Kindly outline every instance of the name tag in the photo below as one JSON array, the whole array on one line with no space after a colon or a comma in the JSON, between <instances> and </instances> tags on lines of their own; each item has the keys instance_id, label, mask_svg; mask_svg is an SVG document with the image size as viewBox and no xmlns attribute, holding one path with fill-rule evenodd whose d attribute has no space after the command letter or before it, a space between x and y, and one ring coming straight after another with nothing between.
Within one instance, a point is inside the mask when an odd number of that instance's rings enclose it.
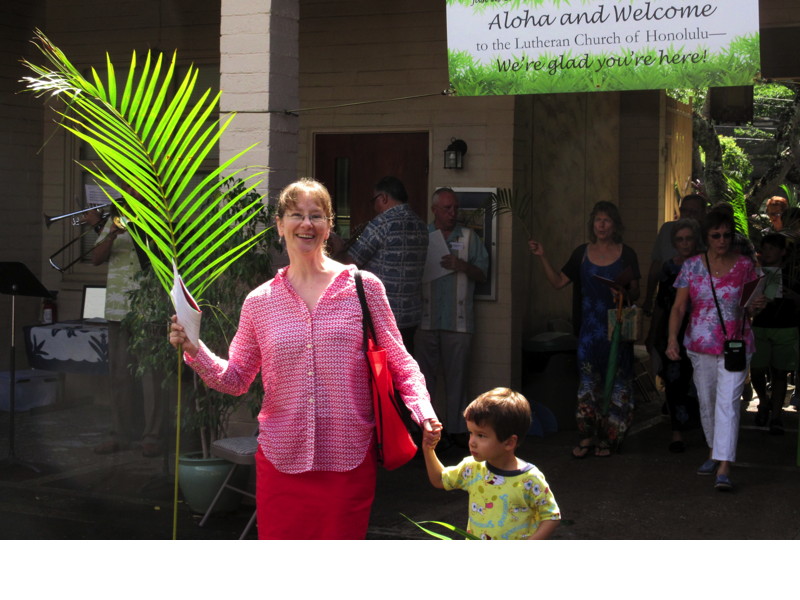
<instances>
[{"instance_id":1,"label":"name tag","mask_svg":"<svg viewBox=\"0 0 800 600\"><path fill-rule=\"evenodd\" d=\"M459 251L463 249L465 247L464 246L463 242L451 242L449 245L450 249L455 251Z\"/></svg>"}]
</instances>

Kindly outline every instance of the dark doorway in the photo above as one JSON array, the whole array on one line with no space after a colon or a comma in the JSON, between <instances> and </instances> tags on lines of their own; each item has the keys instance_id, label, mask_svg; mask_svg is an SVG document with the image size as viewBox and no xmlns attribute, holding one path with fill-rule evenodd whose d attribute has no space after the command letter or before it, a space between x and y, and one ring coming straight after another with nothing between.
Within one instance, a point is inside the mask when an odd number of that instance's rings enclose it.
<instances>
[{"instance_id":1,"label":"dark doorway","mask_svg":"<svg viewBox=\"0 0 800 600\"><path fill-rule=\"evenodd\" d=\"M428 188L428 132L400 133L317 134L315 138L315 177L327 186L332 196L336 220L336 231L346 240L358 234L363 227L374 215L371 201L374 184L383 176L390 175L397 177L403 182L408 193L410 206L425 222L429 221L427 192Z\"/></svg>"}]
</instances>

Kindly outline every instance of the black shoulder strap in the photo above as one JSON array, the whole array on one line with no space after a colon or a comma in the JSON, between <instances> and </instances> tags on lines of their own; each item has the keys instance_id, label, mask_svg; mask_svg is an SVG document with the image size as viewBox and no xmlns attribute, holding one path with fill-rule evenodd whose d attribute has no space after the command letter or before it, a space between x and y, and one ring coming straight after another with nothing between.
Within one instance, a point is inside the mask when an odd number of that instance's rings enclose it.
<instances>
[{"instance_id":1,"label":"black shoulder strap","mask_svg":"<svg viewBox=\"0 0 800 600\"><path fill-rule=\"evenodd\" d=\"M713 281L713 277L711 272L710 263L707 252L704 252L706 264L713 296L723 331L724 338L727 340L728 336L725 326L724 320L721 311L717 298ZM746 316L743 315L742 320L742 337L744 336L745 322Z\"/></svg>"},{"instance_id":2,"label":"black shoulder strap","mask_svg":"<svg viewBox=\"0 0 800 600\"><path fill-rule=\"evenodd\" d=\"M371 316L366 297L360 270L356 270L354 275L355 283L362 311L362 315L364 342L364 348L367 349L367 341L369 334L376 343L377 341Z\"/></svg>"}]
</instances>

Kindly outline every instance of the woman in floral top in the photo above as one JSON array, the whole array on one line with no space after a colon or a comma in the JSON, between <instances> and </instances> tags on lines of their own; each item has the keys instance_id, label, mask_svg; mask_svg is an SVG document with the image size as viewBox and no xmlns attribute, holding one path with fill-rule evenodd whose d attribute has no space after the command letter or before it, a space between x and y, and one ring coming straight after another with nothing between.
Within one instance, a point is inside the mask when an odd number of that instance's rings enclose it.
<instances>
[{"instance_id":1,"label":"woman in floral top","mask_svg":"<svg viewBox=\"0 0 800 600\"><path fill-rule=\"evenodd\" d=\"M725 339L744 339L748 364L755 349L748 312L739 305L744 285L757 278L755 263L734 250L733 239L736 225L729 205L717 206L706 216L703 230L708 251L685 261L674 285L677 289L676 298L670 315L668 343L666 353L671 360L680 359L680 346L677 336L686 312L690 309L689 322L683 341L694 368L694 380L699 400L701 421L710 452L709 459L704 462L697 471L700 475L716 474L715 488L722 491L731 490L730 463L735 461L739 422L739 402L748 370L732 372L725 369L723 349ZM751 309L763 306L763 298L755 302ZM719 313L714 298L714 292L719 306ZM720 311L725 325L720 322Z\"/></svg>"}]
</instances>

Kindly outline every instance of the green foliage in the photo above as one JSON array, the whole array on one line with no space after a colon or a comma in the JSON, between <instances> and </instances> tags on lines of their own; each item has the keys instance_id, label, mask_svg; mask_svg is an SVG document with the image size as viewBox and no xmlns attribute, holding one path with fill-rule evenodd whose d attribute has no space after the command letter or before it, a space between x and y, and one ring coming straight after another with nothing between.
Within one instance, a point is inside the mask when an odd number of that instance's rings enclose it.
<instances>
[{"instance_id":1,"label":"green foliage","mask_svg":"<svg viewBox=\"0 0 800 600\"><path fill-rule=\"evenodd\" d=\"M402 513L400 514L425 533L437 539L444 540L453 540L454 538L435 532L423 526L424 525L435 525L443 528L448 531L452 532L466 540L478 540L478 537L466 531L444 522L436 521L425 521L417 522Z\"/></svg>"},{"instance_id":2,"label":"green foliage","mask_svg":"<svg viewBox=\"0 0 800 600\"><path fill-rule=\"evenodd\" d=\"M777 83L768 83L754 85L754 119L769 119L779 121L783 119L786 113L791 107L792 101L794 97L794 91L785 85Z\"/></svg>"},{"instance_id":3,"label":"green foliage","mask_svg":"<svg viewBox=\"0 0 800 600\"><path fill-rule=\"evenodd\" d=\"M728 86L741 84L742 74L752 70L753 58L759 55L758 35L736 37L728 47L717 53L710 53L688 70L685 63L660 62L660 52L654 49L643 49L634 54L640 59L638 64L626 64L631 58L631 51L625 50L615 53L575 53L569 49L562 53L545 53L535 57L521 54L511 60L521 63L521 69L503 71L498 68L498 58L484 65L467 52L448 51L448 60L451 82L458 95L504 95L542 93L563 93L600 90L607 91L635 89L661 89L673 87L676 81L684 81L686 87ZM683 54L683 48L672 46L664 51L671 55ZM606 65L609 60L627 66L615 66L597 69L602 60ZM536 60L542 63L539 68L527 67ZM574 60L571 68L562 68L558 66ZM651 65L644 64L643 57L654 59Z\"/></svg>"},{"instance_id":4,"label":"green foliage","mask_svg":"<svg viewBox=\"0 0 800 600\"><path fill-rule=\"evenodd\" d=\"M734 128L734 132L737 137L755 139L774 139L774 134L754 126L751 124L747 124L744 126Z\"/></svg>"},{"instance_id":5,"label":"green foliage","mask_svg":"<svg viewBox=\"0 0 800 600\"><path fill-rule=\"evenodd\" d=\"M483 214L488 210L493 217L504 214L510 214L523 228L526 234L526 239L532 239L528 224L531 215L532 203L530 196L526 194L521 196L517 191L513 191L507 188L502 188L490 196L480 210L473 213L475 217L479 222L483 220Z\"/></svg>"},{"instance_id":6,"label":"green foliage","mask_svg":"<svg viewBox=\"0 0 800 600\"><path fill-rule=\"evenodd\" d=\"M667 96L689 105L690 101L692 105L696 110L703 106L708 93L708 88L676 88L666 89Z\"/></svg>"},{"instance_id":7,"label":"green foliage","mask_svg":"<svg viewBox=\"0 0 800 600\"><path fill-rule=\"evenodd\" d=\"M736 142L735 138L720 135L719 139L722 150L722 161L723 171L727 176L735 179L743 186L749 183L753 168L752 162L748 156Z\"/></svg>"},{"instance_id":8,"label":"green foliage","mask_svg":"<svg viewBox=\"0 0 800 600\"><path fill-rule=\"evenodd\" d=\"M780 188L783 192L784 197L787 199L788 204L790 208L797 207L798 205L798 197L797 190L795 186L786 184L785 183L780 186Z\"/></svg>"},{"instance_id":9,"label":"green foliage","mask_svg":"<svg viewBox=\"0 0 800 600\"><path fill-rule=\"evenodd\" d=\"M208 287L225 269L255 246L263 230L233 246L228 242L263 209L260 196L249 196L252 200L233 214L228 206L207 200L223 195L220 190L245 169L231 171L234 164L249 148L221 164L208 175L200 170L233 117L220 124L216 118L219 95L208 90L197 98L194 90L199 70L192 65L181 82L174 82L176 54L167 65L162 53L153 56L148 52L141 66L134 51L124 81L117 81L117 71L108 56L104 78L92 67L89 80L71 64L65 54L37 30L35 43L49 62L49 66L38 66L26 61L22 63L35 74L24 78L30 91L62 98L66 108L57 111L62 127L91 146L104 165L82 165L95 179L116 191L109 199L120 213L137 226L130 230L131 238L146 254L162 287L168 292L172 286L174 261L190 293L199 299ZM245 179L248 186L234 202L247 196L260 182L251 182L260 172ZM135 197L126 189L129 184L140 196ZM228 249L222 254L216 252L222 245Z\"/></svg>"},{"instance_id":10,"label":"green foliage","mask_svg":"<svg viewBox=\"0 0 800 600\"><path fill-rule=\"evenodd\" d=\"M272 223L271 209L266 209L250 220L231 237L216 251L219 255L255 236L257 228L267 233L258 237L259 243L249 252L228 268L208 290L200 306L203 312L202 341L218 353L227 349L238 324L242 304L249 291L267 280L271 273L269 249L276 239L275 228L269 228ZM123 321L131 336L131 352L137 357L136 374L141 377L145 371L154 371L165 376L161 378L165 387L178 374L174 348L167 341L167 321L173 311L152 268L138 273L139 288L131 293L131 310ZM194 407L188 407L182 423L187 430L200 432L202 445L205 450L211 441L223 436L228 418L239 402L246 402L254 417L260 407L263 390L258 376L244 397L235 398L209 388L195 376ZM243 181L229 182L225 186L225 193L207 203L225 206L225 217L237 215L240 208L259 198L258 194L252 191L241 193L247 190Z\"/></svg>"},{"instance_id":11,"label":"green foliage","mask_svg":"<svg viewBox=\"0 0 800 600\"><path fill-rule=\"evenodd\" d=\"M737 231L746 237L750 237L749 221L743 184L736 178L726 174L725 177L727 188L724 194L725 199L732 207Z\"/></svg>"}]
</instances>

